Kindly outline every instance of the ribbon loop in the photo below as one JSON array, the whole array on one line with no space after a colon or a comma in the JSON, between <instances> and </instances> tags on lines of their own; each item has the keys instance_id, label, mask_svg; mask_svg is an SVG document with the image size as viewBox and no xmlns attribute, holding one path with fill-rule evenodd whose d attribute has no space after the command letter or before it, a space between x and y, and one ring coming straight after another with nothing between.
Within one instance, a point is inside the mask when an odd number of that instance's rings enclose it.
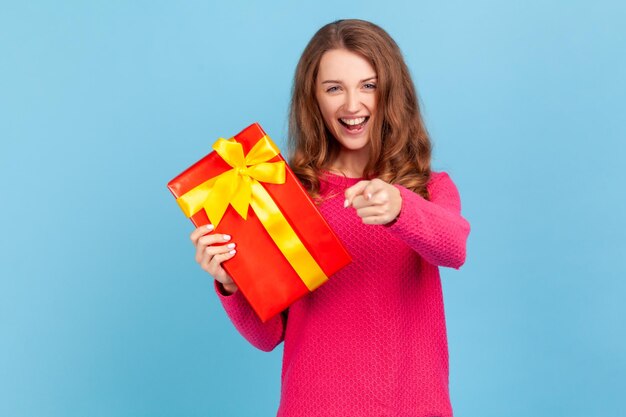
<instances>
[{"instance_id":1,"label":"ribbon loop","mask_svg":"<svg viewBox=\"0 0 626 417\"><path fill-rule=\"evenodd\" d=\"M283 184L285 181L285 164L282 160L278 162L270 163L260 163L256 165L252 166L247 170L247 174L251 177L261 182L271 183L276 184Z\"/></svg>"},{"instance_id":2,"label":"ribbon loop","mask_svg":"<svg viewBox=\"0 0 626 417\"><path fill-rule=\"evenodd\" d=\"M264 136L256 143L250 151L245 157L246 165L250 166L259 164L267 161L278 155L281 152L278 148L271 140L268 136Z\"/></svg>"},{"instance_id":3,"label":"ribbon loop","mask_svg":"<svg viewBox=\"0 0 626 417\"><path fill-rule=\"evenodd\" d=\"M215 143L212 148L217 152L219 156L227 162L231 167L236 168L246 167L245 159L242 146L240 143L220 138Z\"/></svg>"}]
</instances>

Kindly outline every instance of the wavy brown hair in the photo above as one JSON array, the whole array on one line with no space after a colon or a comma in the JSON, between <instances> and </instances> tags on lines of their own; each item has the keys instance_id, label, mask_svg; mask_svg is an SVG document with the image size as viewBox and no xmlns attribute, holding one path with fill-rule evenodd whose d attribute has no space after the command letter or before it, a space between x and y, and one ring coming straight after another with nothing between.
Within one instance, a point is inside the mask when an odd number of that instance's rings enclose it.
<instances>
[{"instance_id":1,"label":"wavy brown hair","mask_svg":"<svg viewBox=\"0 0 626 417\"><path fill-rule=\"evenodd\" d=\"M364 178L379 178L389 183L402 185L428 199L427 185L430 175L431 143L421 115L414 85L399 48L393 39L380 27L367 21L351 19L336 21L324 26L315 34L306 47L297 65L293 84L289 123L290 166L314 199L319 197L319 177L324 170L328 169L338 154L340 146L326 126L316 99L316 80L320 61L324 53L333 49L345 49L360 55L369 61L377 75L377 110L370 122L370 158L364 170Z\"/></svg>"}]
</instances>

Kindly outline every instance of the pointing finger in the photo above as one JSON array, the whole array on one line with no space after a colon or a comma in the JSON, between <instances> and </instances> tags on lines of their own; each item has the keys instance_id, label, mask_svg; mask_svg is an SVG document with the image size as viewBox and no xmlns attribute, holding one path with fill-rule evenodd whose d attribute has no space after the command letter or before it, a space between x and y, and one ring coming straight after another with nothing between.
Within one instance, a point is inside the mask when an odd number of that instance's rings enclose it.
<instances>
[{"instance_id":1,"label":"pointing finger","mask_svg":"<svg viewBox=\"0 0 626 417\"><path fill-rule=\"evenodd\" d=\"M373 196L383 190L384 190L384 187L385 183L375 179L369 182L363 191L363 195L366 200L371 200Z\"/></svg>"},{"instance_id":2,"label":"pointing finger","mask_svg":"<svg viewBox=\"0 0 626 417\"><path fill-rule=\"evenodd\" d=\"M349 207L352 203L353 199L358 195L363 193L363 192L370 182L371 181L365 180L360 182L346 189L344 195L345 196L344 207Z\"/></svg>"}]
</instances>

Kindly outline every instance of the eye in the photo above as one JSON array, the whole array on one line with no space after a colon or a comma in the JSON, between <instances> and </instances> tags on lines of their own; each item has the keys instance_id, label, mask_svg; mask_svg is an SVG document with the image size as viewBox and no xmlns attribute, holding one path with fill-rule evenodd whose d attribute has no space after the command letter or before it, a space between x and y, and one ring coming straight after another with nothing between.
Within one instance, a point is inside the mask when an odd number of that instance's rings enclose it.
<instances>
[{"instance_id":1,"label":"eye","mask_svg":"<svg viewBox=\"0 0 626 417\"><path fill-rule=\"evenodd\" d=\"M376 89L376 84L374 83L367 83L363 85L363 88L370 90L372 90Z\"/></svg>"},{"instance_id":2,"label":"eye","mask_svg":"<svg viewBox=\"0 0 626 417\"><path fill-rule=\"evenodd\" d=\"M339 91L339 87L337 86L332 86L326 89L327 94L328 93L333 93L337 91Z\"/></svg>"}]
</instances>

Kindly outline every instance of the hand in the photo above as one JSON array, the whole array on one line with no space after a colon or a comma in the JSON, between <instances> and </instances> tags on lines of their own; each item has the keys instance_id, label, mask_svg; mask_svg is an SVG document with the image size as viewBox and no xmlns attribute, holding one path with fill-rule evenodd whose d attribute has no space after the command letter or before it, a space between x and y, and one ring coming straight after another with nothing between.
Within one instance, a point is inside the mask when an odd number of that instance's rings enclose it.
<instances>
[{"instance_id":1,"label":"hand","mask_svg":"<svg viewBox=\"0 0 626 417\"><path fill-rule=\"evenodd\" d=\"M362 220L363 224L386 224L396 219L400 212L402 205L402 198L398 189L394 186L380 179L374 179L359 182L346 190L344 206L346 208L351 206L356 209L357 214Z\"/></svg>"},{"instance_id":2,"label":"hand","mask_svg":"<svg viewBox=\"0 0 626 417\"><path fill-rule=\"evenodd\" d=\"M217 234L209 233L213 231L213 225L206 225L197 228L191 233L190 238L196 248L196 261L200 264L201 268L213 276L215 280L222 284L223 288L228 294L232 294L238 290L237 286L230 275L222 268L221 263L233 257L236 252L234 243L222 244L231 240L231 236L224 234Z\"/></svg>"}]
</instances>

